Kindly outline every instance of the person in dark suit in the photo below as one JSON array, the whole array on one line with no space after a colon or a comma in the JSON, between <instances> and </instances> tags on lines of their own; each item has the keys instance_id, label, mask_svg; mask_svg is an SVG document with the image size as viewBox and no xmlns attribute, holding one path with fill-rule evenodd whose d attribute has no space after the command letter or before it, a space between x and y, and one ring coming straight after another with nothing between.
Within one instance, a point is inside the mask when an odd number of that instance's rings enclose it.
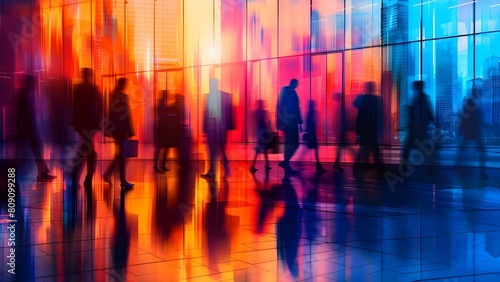
<instances>
[{"instance_id":1,"label":"person in dark suit","mask_svg":"<svg viewBox=\"0 0 500 282\"><path fill-rule=\"evenodd\" d=\"M284 141L285 145L284 152L284 160L278 164L284 168L285 172L295 174L298 173L290 167L290 160L298 148L299 144L299 127L303 122L300 107L299 98L295 90L298 86L299 83L297 79L292 79L288 86L283 87L280 93L277 106L277 128L284 132Z\"/></svg>"},{"instance_id":2,"label":"person in dark suit","mask_svg":"<svg viewBox=\"0 0 500 282\"><path fill-rule=\"evenodd\" d=\"M169 170L165 167L166 159L166 149L169 137L167 133L167 94L165 89L163 95L158 104L156 109L157 113L156 134L156 139L154 155L154 169L156 173L162 173ZM158 161L162 162L160 166L158 166Z\"/></svg>"},{"instance_id":3,"label":"person in dark suit","mask_svg":"<svg viewBox=\"0 0 500 282\"><path fill-rule=\"evenodd\" d=\"M76 86L74 94L73 107L73 127L78 132L79 138L79 142L77 152L77 158L76 162L77 166L73 172L78 173L81 169L83 165L83 158L87 158L87 173L84 182L85 186L91 184L96 167L97 155L94 144L94 136L100 128L102 119L103 104L101 92L93 82L93 71L89 68L83 68L82 73L83 83Z\"/></svg>"},{"instance_id":4,"label":"person in dark suit","mask_svg":"<svg viewBox=\"0 0 500 282\"><path fill-rule=\"evenodd\" d=\"M434 114L433 114L430 102L430 97L423 91L424 85L424 81L413 81L413 90L416 92L413 100L413 105L409 106L408 110L409 114L409 132L405 143L405 147L402 156L402 161L408 163L411 150L416 147L416 142L421 141L431 137L427 134L429 124L435 122Z\"/></svg>"},{"instance_id":5,"label":"person in dark suit","mask_svg":"<svg viewBox=\"0 0 500 282\"><path fill-rule=\"evenodd\" d=\"M21 150L20 145L24 142L28 143L33 153L37 168L37 181L50 181L57 177L50 175L50 171L43 157L43 145L37 128L36 121L37 120L36 111L34 103L35 77L31 75L26 75L21 79L22 87L18 90L17 103L17 111L18 147L17 149L19 157Z\"/></svg>"},{"instance_id":6,"label":"person in dark suit","mask_svg":"<svg viewBox=\"0 0 500 282\"><path fill-rule=\"evenodd\" d=\"M125 168L126 164L123 149L124 141L135 135L131 123L131 114L129 105L128 96L124 93L128 80L125 78L119 78L116 86L110 98L109 114L108 116L111 124L109 132L107 134L111 136L115 141L116 145L116 151L114 159L104 174L103 179L106 183L111 183L110 177L113 170L116 165L119 165L119 173L121 186L124 188L131 188L135 185L126 181L126 170Z\"/></svg>"},{"instance_id":7,"label":"person in dark suit","mask_svg":"<svg viewBox=\"0 0 500 282\"><path fill-rule=\"evenodd\" d=\"M185 108L183 100L183 96L179 94L168 96L166 91L164 91L164 95L159 103L157 107L158 119L156 130L156 141L154 170L158 173L162 173L169 170L165 165L168 151L169 148L179 148L183 131L184 131L184 116ZM174 103L167 103L168 97L173 97ZM160 166L158 166L158 162L160 162Z\"/></svg>"},{"instance_id":8,"label":"person in dark suit","mask_svg":"<svg viewBox=\"0 0 500 282\"><path fill-rule=\"evenodd\" d=\"M483 138L483 132L484 124L483 113L479 105L479 100L482 94L482 88L476 87L471 90L473 95L464 101L463 108L460 114L460 124L459 131L462 138L460 142L459 148L462 149L469 143L473 142L479 155L480 175L482 179L489 179L485 169L486 153ZM456 158L457 165L461 165L463 158L463 152L459 151Z\"/></svg>"},{"instance_id":9,"label":"person in dark suit","mask_svg":"<svg viewBox=\"0 0 500 282\"><path fill-rule=\"evenodd\" d=\"M371 153L373 153L373 160L377 167L377 168L382 169L382 164L379 146L379 137L381 130L381 106L379 97L375 93L375 84L373 81L365 82L365 93L357 97L353 104L358 110L356 122L356 130L359 141L360 148L356 160L354 168L359 169L362 163L366 164Z\"/></svg>"},{"instance_id":10,"label":"person in dark suit","mask_svg":"<svg viewBox=\"0 0 500 282\"><path fill-rule=\"evenodd\" d=\"M219 152L221 155L223 164L225 171L225 177L229 176L230 172L228 161L226 153L227 131L234 129L234 124L232 110L232 99L231 94L219 90L219 83L217 79L211 78L209 84L210 89L206 97L203 125L203 131L206 135L209 149L209 153L210 163L208 172L200 176L210 178L215 178L215 170L216 162Z\"/></svg>"}]
</instances>

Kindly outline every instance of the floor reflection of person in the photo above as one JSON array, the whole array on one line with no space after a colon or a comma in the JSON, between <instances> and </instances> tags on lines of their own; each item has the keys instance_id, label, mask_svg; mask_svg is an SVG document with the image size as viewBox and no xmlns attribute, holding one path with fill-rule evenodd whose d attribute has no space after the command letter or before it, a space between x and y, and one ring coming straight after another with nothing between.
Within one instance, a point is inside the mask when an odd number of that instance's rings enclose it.
<instances>
[{"instance_id":1,"label":"floor reflection of person","mask_svg":"<svg viewBox=\"0 0 500 282\"><path fill-rule=\"evenodd\" d=\"M292 79L288 86L283 87L279 96L277 108L277 128L284 132L284 160L278 164L284 168L286 174L294 174L298 173L290 167L290 161L298 148L299 144L299 127L303 122L301 115L300 103L298 95L295 89L298 87L299 83L297 79Z\"/></svg>"},{"instance_id":2,"label":"floor reflection of person","mask_svg":"<svg viewBox=\"0 0 500 282\"><path fill-rule=\"evenodd\" d=\"M208 263L210 268L218 270L220 263L229 260L231 253L231 235L228 227L229 223L229 217L227 213L229 183L227 180L223 180L220 184L219 190L217 192L217 183L212 179L207 179L209 185L211 197L210 202L206 203L205 221L206 235L208 254Z\"/></svg>"},{"instance_id":3,"label":"floor reflection of person","mask_svg":"<svg viewBox=\"0 0 500 282\"><path fill-rule=\"evenodd\" d=\"M209 92L206 97L203 125L203 131L206 135L207 140L207 144L209 148L209 170L200 176L207 178L215 178L216 162L219 154L221 155L222 161L225 171L225 177L230 176L230 171L229 164L226 152L227 136L227 131L234 129L234 117L232 111L232 99L229 93L219 90L219 81L216 79L210 79Z\"/></svg>"},{"instance_id":4,"label":"floor reflection of person","mask_svg":"<svg viewBox=\"0 0 500 282\"><path fill-rule=\"evenodd\" d=\"M126 180L126 162L123 150L124 141L135 135L131 123L131 116L128 96L124 93L127 83L127 78L119 78L116 87L111 95L110 100L109 114L110 124L108 134L115 140L116 150L114 158L104 174L103 178L106 183L112 183L110 178L115 166L119 165L119 175L122 188L130 188L134 186L134 184L130 183Z\"/></svg>"},{"instance_id":5,"label":"floor reflection of person","mask_svg":"<svg viewBox=\"0 0 500 282\"><path fill-rule=\"evenodd\" d=\"M115 227L111 244L111 249L113 262L113 266L117 273L122 279L126 277L127 273L126 268L127 268L130 250L131 236L131 230L129 225L127 219L125 211L125 195L126 191L122 189L120 199L119 206L114 208L114 217Z\"/></svg>"},{"instance_id":6,"label":"floor reflection of person","mask_svg":"<svg viewBox=\"0 0 500 282\"><path fill-rule=\"evenodd\" d=\"M288 269L292 275L297 279L299 271L298 254L299 244L302 232L302 211L300 207L296 191L292 185L289 177L285 177L282 182L283 196L285 203L285 210L282 217L277 220L277 246L278 258Z\"/></svg>"},{"instance_id":7,"label":"floor reflection of person","mask_svg":"<svg viewBox=\"0 0 500 282\"><path fill-rule=\"evenodd\" d=\"M50 174L50 171L43 157L43 144L37 128L37 116L34 102L35 94L35 77L31 75L26 75L22 77L22 85L18 91L17 100L17 130L18 128L17 137L17 151L18 159L22 159L21 152L21 146L24 142L28 144L34 156L37 168L37 181L51 181L57 177Z\"/></svg>"}]
</instances>

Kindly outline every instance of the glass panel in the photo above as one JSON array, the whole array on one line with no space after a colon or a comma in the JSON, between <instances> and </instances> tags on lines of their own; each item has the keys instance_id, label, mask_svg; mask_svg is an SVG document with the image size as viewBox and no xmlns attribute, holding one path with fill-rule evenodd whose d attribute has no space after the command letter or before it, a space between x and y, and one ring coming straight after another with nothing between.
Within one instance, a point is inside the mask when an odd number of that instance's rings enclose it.
<instances>
[{"instance_id":1,"label":"glass panel","mask_svg":"<svg viewBox=\"0 0 500 282\"><path fill-rule=\"evenodd\" d=\"M435 105L435 112L438 125L443 131L447 139L447 143L453 143L455 139L455 133L458 125L457 123L456 114L462 106L463 98L467 96L467 83L474 78L474 60L473 53L474 47L472 37L463 36L463 37L454 38L432 41L427 41L423 43L423 79L426 83L425 91L431 96L431 104Z\"/></svg>"},{"instance_id":2,"label":"glass panel","mask_svg":"<svg viewBox=\"0 0 500 282\"><path fill-rule=\"evenodd\" d=\"M339 50L344 48L344 1L336 0L312 0L311 23L311 52L317 52L333 50Z\"/></svg>"},{"instance_id":3,"label":"glass panel","mask_svg":"<svg viewBox=\"0 0 500 282\"><path fill-rule=\"evenodd\" d=\"M380 0L346 0L345 4L346 22L346 48L353 48L378 45L380 44L380 14L381 5Z\"/></svg>"},{"instance_id":4,"label":"glass panel","mask_svg":"<svg viewBox=\"0 0 500 282\"><path fill-rule=\"evenodd\" d=\"M214 23L215 22L213 1L184 0L184 42L185 66L195 66L211 64L216 62L220 62L220 46L217 45Z\"/></svg>"},{"instance_id":5,"label":"glass panel","mask_svg":"<svg viewBox=\"0 0 500 282\"><path fill-rule=\"evenodd\" d=\"M221 19L220 23L221 35L221 46L222 62L235 62L244 60L246 52L246 44L245 40L246 35L245 31L246 27L245 16L246 18L246 1L242 0L225 0L221 2Z\"/></svg>"},{"instance_id":6,"label":"glass panel","mask_svg":"<svg viewBox=\"0 0 500 282\"><path fill-rule=\"evenodd\" d=\"M307 102L310 98L310 62L310 56L294 56L296 57L279 58L279 69L278 73L279 79L279 84L278 93L285 86L289 85L292 79L296 79L300 82L296 90L299 97L299 104L301 108L302 119L304 119L307 108Z\"/></svg>"},{"instance_id":7,"label":"glass panel","mask_svg":"<svg viewBox=\"0 0 500 282\"><path fill-rule=\"evenodd\" d=\"M476 48L475 59L475 76L477 80L483 79L482 108L484 115L486 126L486 144L490 146L496 146L500 145L500 60L500 51L498 47L500 43L500 32L477 35L475 39Z\"/></svg>"},{"instance_id":8,"label":"glass panel","mask_svg":"<svg viewBox=\"0 0 500 282\"><path fill-rule=\"evenodd\" d=\"M387 44L403 42L410 40L415 40L419 38L420 20L420 7L408 6L415 2L419 3L421 1L411 0L383 0L383 6L381 11L382 15L382 40L383 44Z\"/></svg>"},{"instance_id":9,"label":"glass panel","mask_svg":"<svg viewBox=\"0 0 500 282\"><path fill-rule=\"evenodd\" d=\"M327 105L326 111L327 129L327 143L334 143L338 144L343 142L343 126L342 121L344 89L343 88L343 59L341 53L327 54Z\"/></svg>"},{"instance_id":10,"label":"glass panel","mask_svg":"<svg viewBox=\"0 0 500 282\"><path fill-rule=\"evenodd\" d=\"M327 112L328 112L327 105L328 98L327 89L327 61L326 59L327 55L317 55L311 57L311 96L310 101L308 100L303 101L304 122L311 105L310 102L313 102L317 117L316 130L318 145L323 145L327 142L328 131L330 128L326 125L331 123L328 119Z\"/></svg>"},{"instance_id":11,"label":"glass panel","mask_svg":"<svg viewBox=\"0 0 500 282\"><path fill-rule=\"evenodd\" d=\"M385 143L396 144L400 144L405 135L400 133L404 133L408 124L407 106L413 101L411 87L412 81L420 79L420 69L419 71L420 54L419 43L413 43L409 44L401 44L383 47L382 94L384 98L384 128L388 130L386 136Z\"/></svg>"},{"instance_id":12,"label":"glass panel","mask_svg":"<svg viewBox=\"0 0 500 282\"><path fill-rule=\"evenodd\" d=\"M475 20L475 24L476 32L496 31L500 30L500 2L492 0L488 1L476 1L475 14L476 19Z\"/></svg>"},{"instance_id":13,"label":"glass panel","mask_svg":"<svg viewBox=\"0 0 500 282\"><path fill-rule=\"evenodd\" d=\"M460 35L472 33L473 13L473 4L477 1L463 0L449 0L447 1L426 1L422 3L423 38L426 39L438 38L448 36Z\"/></svg>"},{"instance_id":14,"label":"glass panel","mask_svg":"<svg viewBox=\"0 0 500 282\"><path fill-rule=\"evenodd\" d=\"M367 49L348 51L345 52L345 61L344 65L345 75L345 102L346 124L346 142L353 144L356 140L356 123L357 109L354 105L354 101L360 94L364 93L364 84L369 81L375 82L375 94L380 95L380 75L381 71L380 48L367 48Z\"/></svg>"},{"instance_id":15,"label":"glass panel","mask_svg":"<svg viewBox=\"0 0 500 282\"><path fill-rule=\"evenodd\" d=\"M310 51L310 0L279 0L279 23L278 25L279 29L278 33L279 37L279 56L302 54Z\"/></svg>"},{"instance_id":16,"label":"glass panel","mask_svg":"<svg viewBox=\"0 0 500 282\"><path fill-rule=\"evenodd\" d=\"M233 113L233 117L235 126L235 130L229 131L229 137L228 142L242 142L246 139L245 129L245 120L247 116L246 108L244 102L246 99L245 83L246 75L246 64L232 64L230 65L224 65L215 67L213 77L219 80L220 90L230 93L232 95Z\"/></svg>"},{"instance_id":17,"label":"glass panel","mask_svg":"<svg viewBox=\"0 0 500 282\"><path fill-rule=\"evenodd\" d=\"M155 28L155 36L154 40L155 48L155 59L158 69L164 69L170 67L179 67L183 65L183 59L182 61L183 51L182 12L182 6L180 1L154 1L155 7L155 16L154 20Z\"/></svg>"},{"instance_id":18,"label":"glass panel","mask_svg":"<svg viewBox=\"0 0 500 282\"><path fill-rule=\"evenodd\" d=\"M277 0L255 0L253 1L248 1L247 6L247 45L248 43L247 56L248 59L261 59L275 57L277 56L277 48L278 44L277 35L278 21L277 23L278 5Z\"/></svg>"}]
</instances>

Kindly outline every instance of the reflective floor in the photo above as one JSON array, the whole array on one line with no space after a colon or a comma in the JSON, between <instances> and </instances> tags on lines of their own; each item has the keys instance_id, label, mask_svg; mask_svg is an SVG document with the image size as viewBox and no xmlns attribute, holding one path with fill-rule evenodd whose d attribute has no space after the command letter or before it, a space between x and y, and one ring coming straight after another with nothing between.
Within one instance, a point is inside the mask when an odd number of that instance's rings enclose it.
<instances>
[{"instance_id":1,"label":"reflective floor","mask_svg":"<svg viewBox=\"0 0 500 282\"><path fill-rule=\"evenodd\" d=\"M128 180L136 184L132 190L121 190L116 175L111 184L103 183L101 173L97 173L91 188L82 187L83 178L77 186L60 174L55 182L45 183L36 182L33 174L17 175L18 206L15 239L15 276L7 272L10 267L3 262L1 281L21 280L32 281L359 281L498 281L500 277L500 170L488 168L489 180L482 180L477 169L419 167L406 178L398 178L398 166L389 166L382 172L368 168L353 172L351 165L344 164L344 173L333 172L333 163L326 163L327 173L316 175L314 162L291 163L301 173L288 178L274 160L270 165L274 168L266 173L263 162L257 164L258 171L254 176L248 172L249 162L231 161L231 176L226 179L207 180L198 176L205 171L205 161L193 161L189 168L182 168L172 161L166 163L170 170L164 174L155 174L150 161L131 159L128 164ZM9 219L3 216L0 237L4 262L9 255ZM101 172L110 161L99 161L97 171ZM5 204L1 214L6 215ZM8 166L5 160L2 169Z\"/></svg>"}]
</instances>

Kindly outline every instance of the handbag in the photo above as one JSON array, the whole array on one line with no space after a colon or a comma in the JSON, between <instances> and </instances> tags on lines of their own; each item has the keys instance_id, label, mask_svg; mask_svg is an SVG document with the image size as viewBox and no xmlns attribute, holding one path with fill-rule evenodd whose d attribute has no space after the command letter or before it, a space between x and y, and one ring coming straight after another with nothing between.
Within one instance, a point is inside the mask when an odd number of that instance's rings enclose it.
<instances>
[{"instance_id":1,"label":"handbag","mask_svg":"<svg viewBox=\"0 0 500 282\"><path fill-rule=\"evenodd\" d=\"M123 141L123 156L126 158L138 157L138 140L130 140L128 139Z\"/></svg>"}]
</instances>

